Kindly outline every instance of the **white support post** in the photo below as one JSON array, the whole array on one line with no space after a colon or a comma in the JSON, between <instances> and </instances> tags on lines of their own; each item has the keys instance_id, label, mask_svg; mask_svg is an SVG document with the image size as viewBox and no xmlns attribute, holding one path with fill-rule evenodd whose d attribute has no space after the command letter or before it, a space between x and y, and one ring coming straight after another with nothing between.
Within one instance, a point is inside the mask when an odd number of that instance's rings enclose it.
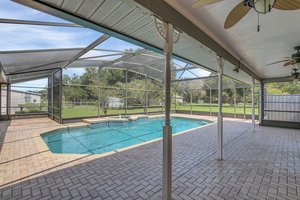
<instances>
[{"instance_id":1,"label":"white support post","mask_svg":"<svg viewBox=\"0 0 300 200\"><path fill-rule=\"evenodd\" d=\"M177 94L175 90L174 93L174 104L175 102L174 106L175 112L176 114L177 104Z\"/></svg>"},{"instance_id":2,"label":"white support post","mask_svg":"<svg viewBox=\"0 0 300 200\"><path fill-rule=\"evenodd\" d=\"M1 119L2 111L2 85L0 82L0 117Z\"/></svg>"},{"instance_id":3,"label":"white support post","mask_svg":"<svg viewBox=\"0 0 300 200\"><path fill-rule=\"evenodd\" d=\"M234 118L236 118L237 117L236 112L236 107L237 105L236 106L237 99L236 98L237 94L235 93L237 93L237 89L235 87L234 90Z\"/></svg>"},{"instance_id":4,"label":"white support post","mask_svg":"<svg viewBox=\"0 0 300 200\"><path fill-rule=\"evenodd\" d=\"M190 90L190 113L191 115L193 111L192 110L192 98L193 98L192 94L192 90Z\"/></svg>"},{"instance_id":5,"label":"white support post","mask_svg":"<svg viewBox=\"0 0 300 200\"><path fill-rule=\"evenodd\" d=\"M162 192L164 200L171 200L172 198L172 130L170 117L171 101L170 88L171 90L171 60L173 48L173 34L174 28L172 24L168 23L167 22L166 27L165 50L164 48L166 58L165 60L166 64L165 73L165 124L163 128L163 188Z\"/></svg>"},{"instance_id":6,"label":"white support post","mask_svg":"<svg viewBox=\"0 0 300 200\"><path fill-rule=\"evenodd\" d=\"M224 61L223 57L221 57L217 56L218 70L218 75L219 79L218 84L218 127L217 146L217 156L218 160L223 160L223 125L222 106L222 98L223 82L222 84L223 74Z\"/></svg>"},{"instance_id":7,"label":"white support post","mask_svg":"<svg viewBox=\"0 0 300 200\"><path fill-rule=\"evenodd\" d=\"M162 86L163 90L162 88L162 93L161 106L161 110L163 114L165 110L164 109L164 105L165 97L164 99L165 94L164 87L165 89L165 85L163 82L163 88Z\"/></svg>"},{"instance_id":8,"label":"white support post","mask_svg":"<svg viewBox=\"0 0 300 200\"><path fill-rule=\"evenodd\" d=\"M210 98L210 117L212 114L212 92L210 87L210 96L209 94Z\"/></svg>"},{"instance_id":9,"label":"white support post","mask_svg":"<svg viewBox=\"0 0 300 200\"><path fill-rule=\"evenodd\" d=\"M255 90L254 92L255 88L255 80L256 79L252 78L252 130L254 133L255 129Z\"/></svg>"},{"instance_id":10,"label":"white support post","mask_svg":"<svg viewBox=\"0 0 300 200\"><path fill-rule=\"evenodd\" d=\"M62 115L63 109L62 105L63 106L62 102L63 92L63 83L62 85L63 77L63 72L61 68L60 70L60 78L59 82L60 80L59 87L59 91L60 89L59 95L60 93L59 97L59 101L60 117L60 124L63 124L63 120Z\"/></svg>"},{"instance_id":11,"label":"white support post","mask_svg":"<svg viewBox=\"0 0 300 200\"><path fill-rule=\"evenodd\" d=\"M125 113L126 117L128 113L127 108L128 110L128 71L126 68L125 75Z\"/></svg>"},{"instance_id":12,"label":"white support post","mask_svg":"<svg viewBox=\"0 0 300 200\"><path fill-rule=\"evenodd\" d=\"M100 115L101 102L99 101L101 101L100 94L101 96L101 92L100 77L100 72L101 68L99 66L98 69L98 117L99 119Z\"/></svg>"},{"instance_id":13,"label":"white support post","mask_svg":"<svg viewBox=\"0 0 300 200\"><path fill-rule=\"evenodd\" d=\"M54 75L53 72L51 76L52 80L51 97L52 102L51 103L52 107L51 107L52 121L54 118Z\"/></svg>"},{"instance_id":14,"label":"white support post","mask_svg":"<svg viewBox=\"0 0 300 200\"><path fill-rule=\"evenodd\" d=\"M265 89L264 83L261 82L260 85L260 91L259 106L259 112L260 110L259 114L260 118L259 116L259 125L263 125L264 115L265 95L265 91L264 87Z\"/></svg>"},{"instance_id":15,"label":"white support post","mask_svg":"<svg viewBox=\"0 0 300 200\"><path fill-rule=\"evenodd\" d=\"M145 109L144 111L147 115L148 113L148 77L149 76L145 75L146 79L145 92Z\"/></svg>"},{"instance_id":16,"label":"white support post","mask_svg":"<svg viewBox=\"0 0 300 200\"><path fill-rule=\"evenodd\" d=\"M246 92L244 87L243 89L243 109L244 119L246 119Z\"/></svg>"},{"instance_id":17,"label":"white support post","mask_svg":"<svg viewBox=\"0 0 300 200\"><path fill-rule=\"evenodd\" d=\"M6 89L7 93L6 98L6 110L7 118L10 119L11 111L11 83L8 82L6 85Z\"/></svg>"}]
</instances>

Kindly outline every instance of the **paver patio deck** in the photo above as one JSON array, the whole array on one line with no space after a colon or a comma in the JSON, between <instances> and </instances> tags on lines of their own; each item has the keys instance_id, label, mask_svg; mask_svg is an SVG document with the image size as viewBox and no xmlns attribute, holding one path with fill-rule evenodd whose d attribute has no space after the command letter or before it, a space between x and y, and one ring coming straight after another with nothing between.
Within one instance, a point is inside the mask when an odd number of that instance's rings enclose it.
<instances>
[{"instance_id":1,"label":"paver patio deck","mask_svg":"<svg viewBox=\"0 0 300 200\"><path fill-rule=\"evenodd\" d=\"M224 161L216 161L216 123L181 135L173 136L173 199L179 199L300 199L300 130L265 127L256 127L256 132L252 132L250 121L224 118ZM62 126L46 118L26 119L12 121L6 133L0 136L0 199L7 199L145 199L161 199L162 141L155 142L100 158L95 155L85 155L71 156L65 155L52 157L37 148L34 138L40 136L33 136L35 132L51 130Z\"/></svg>"}]
</instances>

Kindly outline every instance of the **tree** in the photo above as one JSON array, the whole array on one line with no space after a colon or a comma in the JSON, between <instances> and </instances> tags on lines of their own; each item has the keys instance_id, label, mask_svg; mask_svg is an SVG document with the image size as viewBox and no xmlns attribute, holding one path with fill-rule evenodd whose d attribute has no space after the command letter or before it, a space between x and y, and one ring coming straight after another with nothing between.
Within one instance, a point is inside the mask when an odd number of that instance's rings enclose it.
<instances>
[{"instance_id":1,"label":"tree","mask_svg":"<svg viewBox=\"0 0 300 200\"><path fill-rule=\"evenodd\" d=\"M296 81L292 82L288 82L270 83L266 85L266 86L268 94L300 94L300 81Z\"/></svg>"}]
</instances>

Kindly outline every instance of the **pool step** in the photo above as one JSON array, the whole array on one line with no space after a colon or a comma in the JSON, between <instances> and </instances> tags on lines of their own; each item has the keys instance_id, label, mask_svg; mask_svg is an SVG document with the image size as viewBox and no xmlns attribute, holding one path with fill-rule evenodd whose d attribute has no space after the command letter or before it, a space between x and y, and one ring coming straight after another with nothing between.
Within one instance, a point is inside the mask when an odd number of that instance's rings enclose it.
<instances>
[{"instance_id":1,"label":"pool step","mask_svg":"<svg viewBox=\"0 0 300 200\"><path fill-rule=\"evenodd\" d=\"M82 121L89 124L101 123L104 122L102 123L107 122L126 122L129 120L126 118L91 118L89 119L83 119Z\"/></svg>"},{"instance_id":2,"label":"pool step","mask_svg":"<svg viewBox=\"0 0 300 200\"><path fill-rule=\"evenodd\" d=\"M109 122L121 122L134 121L138 119L146 118L150 117L147 115L131 115L126 118L111 117L97 118L93 118L83 119L82 122L84 122L88 124L102 123Z\"/></svg>"}]
</instances>

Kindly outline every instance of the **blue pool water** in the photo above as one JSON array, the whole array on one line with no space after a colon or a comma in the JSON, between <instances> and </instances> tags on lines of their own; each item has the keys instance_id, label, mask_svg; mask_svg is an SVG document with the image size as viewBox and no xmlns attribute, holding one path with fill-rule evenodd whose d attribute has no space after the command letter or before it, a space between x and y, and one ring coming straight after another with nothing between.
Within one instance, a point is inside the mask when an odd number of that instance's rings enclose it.
<instances>
[{"instance_id":1,"label":"blue pool water","mask_svg":"<svg viewBox=\"0 0 300 200\"><path fill-rule=\"evenodd\" d=\"M99 154L127 147L162 137L162 127L164 123L164 118L146 118L130 122L116 123L102 123L96 124L83 128L56 130L42 135L43 139L53 153L91 154ZM204 120L199 120L183 118L176 118L171 118L172 130L173 134L194 128L209 124L211 122Z\"/></svg>"}]
</instances>

